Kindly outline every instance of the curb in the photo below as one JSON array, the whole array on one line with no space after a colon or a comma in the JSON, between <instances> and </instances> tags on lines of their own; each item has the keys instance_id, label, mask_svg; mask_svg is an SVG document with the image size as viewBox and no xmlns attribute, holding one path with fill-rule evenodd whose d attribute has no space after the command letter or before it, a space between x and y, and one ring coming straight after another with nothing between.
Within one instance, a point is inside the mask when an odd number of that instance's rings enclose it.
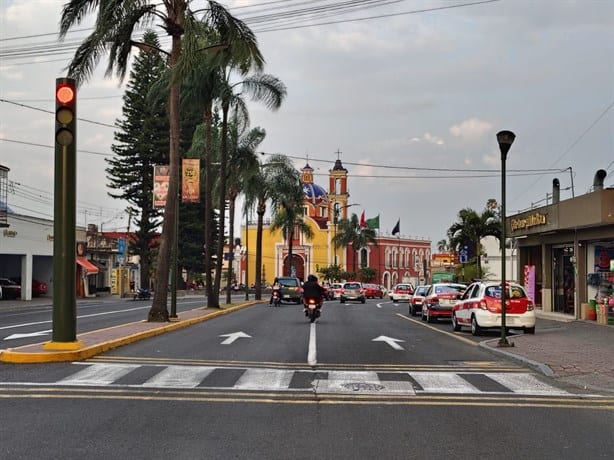
<instances>
[{"instance_id":1,"label":"curb","mask_svg":"<svg viewBox=\"0 0 614 460\"><path fill-rule=\"evenodd\" d=\"M500 340L498 339L490 339L479 343L478 346L493 354L503 356L509 359L526 365L544 375L551 377L555 374L550 367L543 363L535 361L530 359L498 348L489 344L497 342Z\"/></svg>"},{"instance_id":2,"label":"curb","mask_svg":"<svg viewBox=\"0 0 614 460\"><path fill-rule=\"evenodd\" d=\"M4 350L0 351L0 361L10 363L40 363L55 362L78 361L87 359L104 352L124 345L203 322L253 305L261 301L256 301L242 304L222 310L206 313L201 316L169 323L165 325L103 342L93 345L83 347L76 350L60 351L28 352L18 350L32 347L33 345ZM96 330L77 335L77 340L84 342L86 337L102 330ZM140 321L135 323L113 326L109 330L126 326L130 324L148 323L145 321ZM44 343L34 345L43 348ZM202 310L201 307L190 312Z\"/></svg>"}]
</instances>

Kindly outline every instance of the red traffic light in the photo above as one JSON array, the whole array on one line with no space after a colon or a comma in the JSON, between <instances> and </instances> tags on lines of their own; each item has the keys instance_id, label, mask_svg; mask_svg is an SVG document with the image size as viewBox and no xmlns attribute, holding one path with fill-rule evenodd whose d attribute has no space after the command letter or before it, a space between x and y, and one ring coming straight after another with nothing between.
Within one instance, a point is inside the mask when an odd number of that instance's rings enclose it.
<instances>
[{"instance_id":1,"label":"red traffic light","mask_svg":"<svg viewBox=\"0 0 614 460\"><path fill-rule=\"evenodd\" d=\"M56 97L57 101L61 104L68 104L74 101L75 97L75 88L71 85L65 84L61 84L56 87Z\"/></svg>"}]
</instances>

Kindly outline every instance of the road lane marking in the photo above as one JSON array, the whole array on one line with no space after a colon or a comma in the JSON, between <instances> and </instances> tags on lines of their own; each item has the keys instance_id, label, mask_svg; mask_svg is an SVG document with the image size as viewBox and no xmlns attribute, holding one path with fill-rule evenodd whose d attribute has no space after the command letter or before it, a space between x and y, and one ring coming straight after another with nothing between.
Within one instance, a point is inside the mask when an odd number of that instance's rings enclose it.
<instances>
[{"instance_id":1,"label":"road lane marking","mask_svg":"<svg viewBox=\"0 0 614 460\"><path fill-rule=\"evenodd\" d=\"M165 387L184 388L194 388L198 386L204 378L205 378L216 368L212 367L178 366L169 366L142 384L143 387L165 388Z\"/></svg>"},{"instance_id":2,"label":"road lane marking","mask_svg":"<svg viewBox=\"0 0 614 460\"><path fill-rule=\"evenodd\" d=\"M63 385L110 385L116 380L124 376L140 366L139 365L131 364L112 364L110 365L102 365L90 366L67 377L58 381L58 384Z\"/></svg>"},{"instance_id":3,"label":"road lane marking","mask_svg":"<svg viewBox=\"0 0 614 460\"><path fill-rule=\"evenodd\" d=\"M461 341L474 346L479 346L479 343L475 342L474 341L450 332L444 331L427 324L420 320L420 321L410 318L403 314L397 313L396 315L408 321L410 321L437 332L443 334Z\"/></svg>"},{"instance_id":4,"label":"road lane marking","mask_svg":"<svg viewBox=\"0 0 614 460\"><path fill-rule=\"evenodd\" d=\"M310 324L310 331L308 351L307 362L310 366L315 366L317 363L317 357L316 334L316 322Z\"/></svg>"},{"instance_id":5,"label":"road lane marking","mask_svg":"<svg viewBox=\"0 0 614 460\"><path fill-rule=\"evenodd\" d=\"M233 387L242 390L282 390L288 388L295 371L274 369L247 369L243 375L239 379Z\"/></svg>"}]
</instances>

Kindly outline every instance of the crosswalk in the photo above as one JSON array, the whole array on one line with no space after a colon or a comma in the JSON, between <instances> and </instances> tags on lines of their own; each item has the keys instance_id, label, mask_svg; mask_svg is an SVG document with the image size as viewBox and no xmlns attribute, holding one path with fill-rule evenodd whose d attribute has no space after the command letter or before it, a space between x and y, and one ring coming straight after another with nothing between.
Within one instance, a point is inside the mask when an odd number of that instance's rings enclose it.
<instances>
[{"instance_id":1,"label":"crosswalk","mask_svg":"<svg viewBox=\"0 0 614 460\"><path fill-rule=\"evenodd\" d=\"M397 370L307 369L160 364L94 362L90 363L74 363L69 374L52 382L45 382L46 385L65 386L127 387L149 389L194 389L283 392L313 392L321 394L408 395L439 394L458 395L497 394L537 396L566 396L571 394L545 382L530 372L509 372L492 369L481 371L457 369L451 370Z\"/></svg>"}]
</instances>

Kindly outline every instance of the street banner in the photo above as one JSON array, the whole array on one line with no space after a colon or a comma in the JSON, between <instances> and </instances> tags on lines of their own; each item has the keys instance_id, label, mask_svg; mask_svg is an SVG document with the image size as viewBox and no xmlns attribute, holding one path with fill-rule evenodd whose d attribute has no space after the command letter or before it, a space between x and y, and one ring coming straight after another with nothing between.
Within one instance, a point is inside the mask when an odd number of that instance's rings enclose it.
<instances>
[{"instance_id":1,"label":"street banner","mask_svg":"<svg viewBox=\"0 0 614 460\"><path fill-rule=\"evenodd\" d=\"M524 265L524 287L528 297L535 303L535 287L536 289L535 280L535 265Z\"/></svg>"},{"instance_id":2,"label":"street banner","mask_svg":"<svg viewBox=\"0 0 614 460\"><path fill-rule=\"evenodd\" d=\"M170 169L168 165L155 165L154 168L154 183L153 204L154 208L164 208L166 203L168 193L169 183L169 177Z\"/></svg>"},{"instance_id":3,"label":"street banner","mask_svg":"<svg viewBox=\"0 0 614 460\"><path fill-rule=\"evenodd\" d=\"M363 211L360 218L360 227L362 228L366 228L367 226L367 224L365 218L365 212Z\"/></svg>"},{"instance_id":4,"label":"street banner","mask_svg":"<svg viewBox=\"0 0 614 460\"><path fill-rule=\"evenodd\" d=\"M200 188L200 159L182 159L182 203L197 203L201 200L199 194Z\"/></svg>"}]
</instances>

